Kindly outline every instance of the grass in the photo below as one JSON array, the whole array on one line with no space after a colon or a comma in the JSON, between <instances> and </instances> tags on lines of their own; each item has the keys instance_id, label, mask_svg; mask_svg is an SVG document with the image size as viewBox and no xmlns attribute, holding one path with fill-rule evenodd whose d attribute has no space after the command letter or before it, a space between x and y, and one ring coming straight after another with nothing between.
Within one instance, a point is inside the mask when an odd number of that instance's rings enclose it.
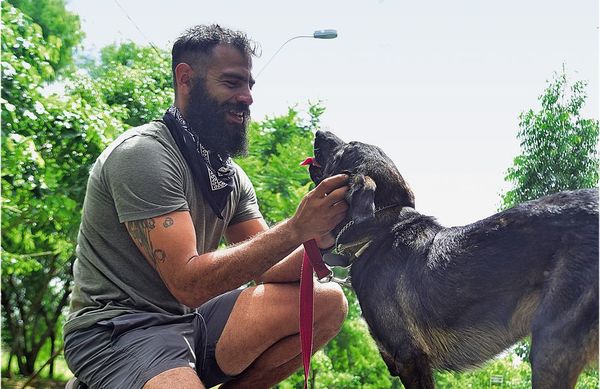
<instances>
[{"instance_id":1,"label":"grass","mask_svg":"<svg viewBox=\"0 0 600 389\"><path fill-rule=\"evenodd\" d=\"M480 369L462 373L439 372L435 376L437 389L458 389L501 388L522 389L531 388L531 371L528 363L523 363L513 354L509 354L504 357L490 361ZM56 357L54 379L47 379L48 367L43 370L40 378L24 388L23 385L28 380L13 373L13 378L4 377L7 371L6 366L8 353L2 352L2 388L14 389L53 389L64 388L65 384L73 375L68 368L63 356ZM598 368L593 368L582 372L575 389L597 389L599 385ZM502 384L494 384L491 380L491 376L502 377ZM17 367L13 360L12 372L17 371Z\"/></svg>"},{"instance_id":2,"label":"grass","mask_svg":"<svg viewBox=\"0 0 600 389\"><path fill-rule=\"evenodd\" d=\"M7 364L8 360L8 353L3 351L2 354L2 361L1 365L2 369L2 375L1 384L2 388L17 389L29 389L33 388L38 389L51 389L64 388L66 383L73 375L69 369L62 355L58 356L55 361L54 368L54 377L51 379L48 378L49 366L43 369L39 377L25 388L23 386L29 378L18 375L18 369L16 360L13 359L10 369L12 373L13 371L11 379L7 377L8 368Z\"/></svg>"},{"instance_id":3,"label":"grass","mask_svg":"<svg viewBox=\"0 0 600 389\"><path fill-rule=\"evenodd\" d=\"M22 378L14 378L10 379L6 378L1 378L1 384L2 388L12 389L64 389L66 381L56 380L42 379L36 380L24 388L23 387L27 380Z\"/></svg>"}]
</instances>

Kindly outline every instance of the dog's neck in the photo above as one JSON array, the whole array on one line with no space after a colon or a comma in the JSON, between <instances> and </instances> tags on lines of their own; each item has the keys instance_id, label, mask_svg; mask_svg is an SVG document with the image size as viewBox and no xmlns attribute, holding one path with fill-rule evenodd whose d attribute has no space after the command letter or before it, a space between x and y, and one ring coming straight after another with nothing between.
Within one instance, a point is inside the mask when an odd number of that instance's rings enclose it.
<instances>
[{"instance_id":1,"label":"dog's neck","mask_svg":"<svg viewBox=\"0 0 600 389\"><path fill-rule=\"evenodd\" d=\"M395 213L398 212L402 209L406 207L406 206L400 203L393 203L387 205L376 208L374 212L374 216L376 217L383 212L391 212L395 210L394 214Z\"/></svg>"},{"instance_id":2,"label":"dog's neck","mask_svg":"<svg viewBox=\"0 0 600 389\"><path fill-rule=\"evenodd\" d=\"M395 203L379 207L374 211L373 217L357 223L353 220L349 221L340 231L337 235L336 240L336 250L344 255L349 255L356 258L364 252L375 238L376 234L374 232L382 227L382 224L392 224L396 222L398 215L404 207L402 204Z\"/></svg>"}]
</instances>

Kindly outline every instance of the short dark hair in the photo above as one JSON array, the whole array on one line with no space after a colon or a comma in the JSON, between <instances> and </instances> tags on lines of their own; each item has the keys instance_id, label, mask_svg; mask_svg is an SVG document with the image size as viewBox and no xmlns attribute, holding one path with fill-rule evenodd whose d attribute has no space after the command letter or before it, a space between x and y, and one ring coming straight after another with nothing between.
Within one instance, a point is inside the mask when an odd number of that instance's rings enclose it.
<instances>
[{"instance_id":1,"label":"short dark hair","mask_svg":"<svg viewBox=\"0 0 600 389\"><path fill-rule=\"evenodd\" d=\"M221 44L230 45L236 48L249 58L258 55L258 47L257 43L247 37L245 33L241 31L236 31L222 27L217 24L199 25L190 28L184 31L173 44L172 53L172 67L174 88L176 88L175 69L178 64L183 62L187 63L196 62L204 56L208 56L214 47Z\"/></svg>"}]
</instances>

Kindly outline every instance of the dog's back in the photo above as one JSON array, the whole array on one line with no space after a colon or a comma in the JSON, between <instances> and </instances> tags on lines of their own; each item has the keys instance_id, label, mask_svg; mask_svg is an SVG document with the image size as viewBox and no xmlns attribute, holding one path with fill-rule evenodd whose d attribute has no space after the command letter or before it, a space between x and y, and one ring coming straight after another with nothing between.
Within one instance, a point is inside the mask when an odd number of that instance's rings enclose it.
<instances>
[{"instance_id":1,"label":"dog's back","mask_svg":"<svg viewBox=\"0 0 600 389\"><path fill-rule=\"evenodd\" d=\"M543 313L544 306L551 305L561 316L568 313L571 306L583 304L598 307L598 190L592 189L564 192L525 203L468 226L443 229L438 232L430 245L427 257L427 265L430 270L428 296L436 310L422 313L422 319L431 328L443 328L449 332L446 343L436 345L439 352L438 367L456 370L475 365L493 356L531 332L536 325L542 325L549 320ZM448 293L435 293L436 290L452 291L463 307L448 302ZM580 318L582 323L598 323L597 310L589 312L593 316ZM476 342L459 344L463 337L473 338ZM432 330L430 339L440 338L439 330ZM574 297L580 290L586 292Z\"/></svg>"}]
</instances>

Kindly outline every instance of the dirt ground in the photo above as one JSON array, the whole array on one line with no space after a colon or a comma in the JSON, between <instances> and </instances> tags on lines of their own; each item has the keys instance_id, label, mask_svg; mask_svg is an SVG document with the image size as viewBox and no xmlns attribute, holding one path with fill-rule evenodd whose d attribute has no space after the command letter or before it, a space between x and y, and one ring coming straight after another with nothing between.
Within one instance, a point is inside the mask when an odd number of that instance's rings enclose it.
<instances>
[{"instance_id":1,"label":"dirt ground","mask_svg":"<svg viewBox=\"0 0 600 389\"><path fill-rule=\"evenodd\" d=\"M27 381L22 379L15 379L1 378L1 385L3 389L64 389L66 382L61 381L47 380L41 380L35 381L28 385L27 387L23 388L23 384Z\"/></svg>"}]
</instances>

